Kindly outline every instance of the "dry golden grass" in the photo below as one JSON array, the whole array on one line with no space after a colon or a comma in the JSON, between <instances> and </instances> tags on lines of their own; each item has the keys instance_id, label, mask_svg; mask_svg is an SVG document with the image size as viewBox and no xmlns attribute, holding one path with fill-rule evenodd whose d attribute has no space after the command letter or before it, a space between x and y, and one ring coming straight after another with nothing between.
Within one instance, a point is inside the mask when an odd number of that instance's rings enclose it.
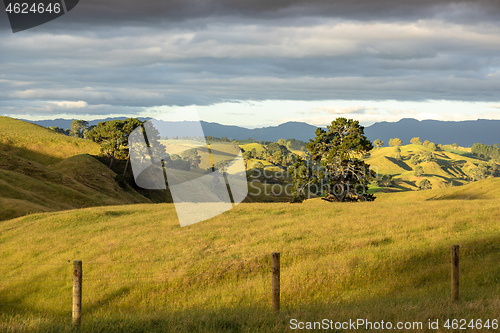
<instances>
[{"instance_id":1,"label":"dry golden grass","mask_svg":"<svg viewBox=\"0 0 500 333\"><path fill-rule=\"evenodd\" d=\"M500 199L448 200L431 200L414 192L415 197L393 201L388 198L399 194L387 194L375 202L359 203L328 203L314 198L302 204L264 203L239 204L236 208L208 221L180 228L172 204L103 207L34 215L2 222L0 226L0 280L0 320L3 331L71 331L71 259L84 260L84 294L83 331L146 332L174 331L189 332L289 332L290 320L319 321L325 318L341 321L360 318L376 321L427 321L431 319L498 319L500 283L498 263L500 258ZM278 250L282 257L282 310L278 315L270 312L270 254ZM450 248L452 244L461 244L461 301L456 304L450 302ZM477 190L497 184L488 180L476 184Z\"/></svg>"}]
</instances>

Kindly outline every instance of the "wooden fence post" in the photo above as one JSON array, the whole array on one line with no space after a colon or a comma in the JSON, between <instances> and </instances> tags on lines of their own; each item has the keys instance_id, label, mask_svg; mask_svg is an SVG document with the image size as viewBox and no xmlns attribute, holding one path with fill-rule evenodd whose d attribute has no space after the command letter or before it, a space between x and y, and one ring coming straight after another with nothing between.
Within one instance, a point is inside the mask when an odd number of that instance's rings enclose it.
<instances>
[{"instance_id":1,"label":"wooden fence post","mask_svg":"<svg viewBox=\"0 0 500 333\"><path fill-rule=\"evenodd\" d=\"M82 297L82 261L76 260L73 263L73 308L72 312L73 324L75 326L80 326L81 322Z\"/></svg>"},{"instance_id":2,"label":"wooden fence post","mask_svg":"<svg viewBox=\"0 0 500 333\"><path fill-rule=\"evenodd\" d=\"M280 253L278 252L273 252L272 255L272 300L273 310L275 311L279 311L280 309Z\"/></svg>"},{"instance_id":3,"label":"wooden fence post","mask_svg":"<svg viewBox=\"0 0 500 333\"><path fill-rule=\"evenodd\" d=\"M459 245L453 245L452 248L451 274L451 282L452 300L454 301L458 301L459 299Z\"/></svg>"}]
</instances>

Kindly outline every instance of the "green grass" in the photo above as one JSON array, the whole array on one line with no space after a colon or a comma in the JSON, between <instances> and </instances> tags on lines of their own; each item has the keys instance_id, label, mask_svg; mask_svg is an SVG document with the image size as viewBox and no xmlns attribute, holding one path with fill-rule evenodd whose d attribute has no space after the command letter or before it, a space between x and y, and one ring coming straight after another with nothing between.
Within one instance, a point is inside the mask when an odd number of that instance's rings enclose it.
<instances>
[{"instance_id":1,"label":"green grass","mask_svg":"<svg viewBox=\"0 0 500 333\"><path fill-rule=\"evenodd\" d=\"M265 150L265 147L262 145L258 143L248 143L246 144L240 144L240 147L245 151L250 151L253 149L255 149L257 153L259 153Z\"/></svg>"},{"instance_id":2,"label":"green grass","mask_svg":"<svg viewBox=\"0 0 500 333\"><path fill-rule=\"evenodd\" d=\"M309 200L301 204L275 203L258 203L240 204L236 208L210 220L183 228L179 227L173 204L150 204L94 208L32 215L0 223L0 331L71 332L71 260L84 260L83 332L161 332L168 331L191 332L287 332L291 317L303 321L317 321L326 318L341 321L360 318L376 321L427 321L431 319L497 319L500 312L500 270L498 264L500 257L500 199L493 189L498 188L498 181L488 179L468 186L418 192L381 194L376 201L363 203L328 203L318 199ZM270 254L273 250L281 253L282 311L278 314L270 312ZM461 244L461 302L450 303L450 248L452 244ZM476 199L466 196L476 192Z\"/></svg>"},{"instance_id":3,"label":"green grass","mask_svg":"<svg viewBox=\"0 0 500 333\"><path fill-rule=\"evenodd\" d=\"M126 185L120 186L115 179L117 175L89 154L98 154L100 149L96 143L55 133L47 129L34 124L6 117L0 117L0 186L0 220L10 219L32 213L64 210L94 206L112 205L151 202Z\"/></svg>"},{"instance_id":4,"label":"green grass","mask_svg":"<svg viewBox=\"0 0 500 333\"><path fill-rule=\"evenodd\" d=\"M72 156L80 154L88 154L95 155L99 154L100 149L99 145L91 141L73 137L69 137L61 134L56 133L46 128L27 122L7 117L0 116L0 152L3 152L45 165L53 164Z\"/></svg>"}]
</instances>

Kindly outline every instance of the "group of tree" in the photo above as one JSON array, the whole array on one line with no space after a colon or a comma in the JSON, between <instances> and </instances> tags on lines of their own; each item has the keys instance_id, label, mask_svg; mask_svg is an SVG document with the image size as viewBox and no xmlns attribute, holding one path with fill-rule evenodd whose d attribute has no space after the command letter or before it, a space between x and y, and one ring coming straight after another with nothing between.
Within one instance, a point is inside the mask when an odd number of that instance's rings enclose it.
<instances>
[{"instance_id":1,"label":"group of tree","mask_svg":"<svg viewBox=\"0 0 500 333\"><path fill-rule=\"evenodd\" d=\"M471 181L475 181L483 179L490 177L499 177L500 175L500 166L493 160L488 161L490 162L483 161L479 163L477 167L473 168L470 170L468 175Z\"/></svg>"},{"instance_id":2,"label":"group of tree","mask_svg":"<svg viewBox=\"0 0 500 333\"><path fill-rule=\"evenodd\" d=\"M263 149L259 152L254 148L251 150L243 152L243 156L245 160L255 159L264 160L269 162L277 166L287 167L295 162L295 155L285 146L275 142L272 142L266 146L263 146Z\"/></svg>"},{"instance_id":3,"label":"group of tree","mask_svg":"<svg viewBox=\"0 0 500 333\"><path fill-rule=\"evenodd\" d=\"M394 179L393 179L392 175L390 175L386 174L379 177L376 182L378 186L383 187L391 187L395 185Z\"/></svg>"},{"instance_id":4,"label":"group of tree","mask_svg":"<svg viewBox=\"0 0 500 333\"><path fill-rule=\"evenodd\" d=\"M82 138L87 138L87 135L90 130L96 126L89 126L88 122L84 120L73 120L70 129L65 129L58 127L51 126L47 128L59 134L60 134Z\"/></svg>"},{"instance_id":5,"label":"group of tree","mask_svg":"<svg viewBox=\"0 0 500 333\"><path fill-rule=\"evenodd\" d=\"M231 142L233 141L226 137L219 138L212 136L206 136L206 141L207 143L214 142Z\"/></svg>"},{"instance_id":6,"label":"group of tree","mask_svg":"<svg viewBox=\"0 0 500 333\"><path fill-rule=\"evenodd\" d=\"M125 120L116 120L100 122L96 126L86 133L87 138L97 143L101 146L101 153L109 158L109 168L111 168L116 159L127 159L129 151L128 142L128 138L131 132L137 127L142 125L141 121L135 118L130 118Z\"/></svg>"},{"instance_id":7,"label":"group of tree","mask_svg":"<svg viewBox=\"0 0 500 333\"><path fill-rule=\"evenodd\" d=\"M471 151L472 153L480 158L482 158L488 160L494 160L498 162L500 162L500 148L498 148L498 144L493 145L488 145L480 143L476 143L472 145Z\"/></svg>"},{"instance_id":8,"label":"group of tree","mask_svg":"<svg viewBox=\"0 0 500 333\"><path fill-rule=\"evenodd\" d=\"M290 150L294 150L305 151L306 149L306 143L300 140L294 139L279 139L277 143L281 145L285 146Z\"/></svg>"}]
</instances>

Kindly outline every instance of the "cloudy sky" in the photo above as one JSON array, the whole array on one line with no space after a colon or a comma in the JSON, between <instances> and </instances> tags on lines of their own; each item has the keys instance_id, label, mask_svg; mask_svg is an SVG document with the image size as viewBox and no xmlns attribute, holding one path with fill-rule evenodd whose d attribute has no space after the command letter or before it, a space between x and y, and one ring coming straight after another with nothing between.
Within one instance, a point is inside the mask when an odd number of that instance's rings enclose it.
<instances>
[{"instance_id":1,"label":"cloudy sky","mask_svg":"<svg viewBox=\"0 0 500 333\"><path fill-rule=\"evenodd\" d=\"M27 119L92 119L113 116L156 116L180 106L196 105L203 120L249 127L274 125L287 121L303 121L316 125L325 125L339 116L359 119L365 126L377 121L396 121L402 118L451 120L479 119L500 119L500 0L418 0L176 0L80 0L79 4L69 13L47 24L15 34L11 31L6 13L0 12L0 114Z\"/></svg>"}]
</instances>

